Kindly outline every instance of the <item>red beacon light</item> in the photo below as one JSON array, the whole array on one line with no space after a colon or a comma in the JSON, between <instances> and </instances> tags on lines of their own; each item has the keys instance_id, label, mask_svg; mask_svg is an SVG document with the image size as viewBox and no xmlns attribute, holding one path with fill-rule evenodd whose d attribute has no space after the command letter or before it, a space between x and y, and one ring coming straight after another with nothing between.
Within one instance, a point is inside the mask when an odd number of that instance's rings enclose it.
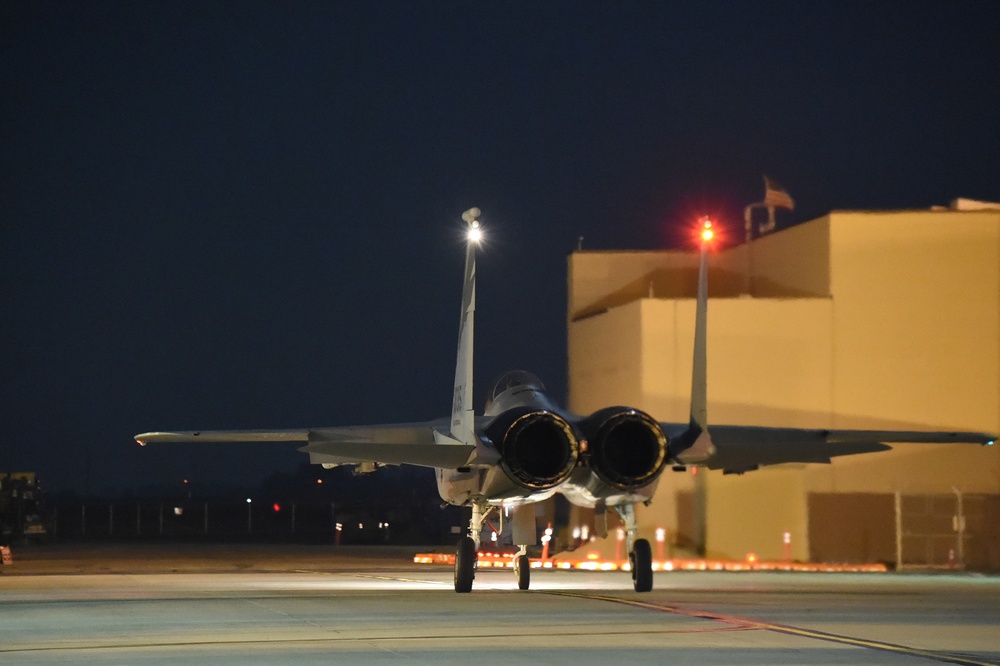
<instances>
[{"instance_id":1,"label":"red beacon light","mask_svg":"<svg viewBox=\"0 0 1000 666\"><path fill-rule=\"evenodd\" d=\"M701 218L700 217L698 235L702 244L707 244L712 242L716 237L716 233L714 228L714 224L711 218L706 216Z\"/></svg>"}]
</instances>

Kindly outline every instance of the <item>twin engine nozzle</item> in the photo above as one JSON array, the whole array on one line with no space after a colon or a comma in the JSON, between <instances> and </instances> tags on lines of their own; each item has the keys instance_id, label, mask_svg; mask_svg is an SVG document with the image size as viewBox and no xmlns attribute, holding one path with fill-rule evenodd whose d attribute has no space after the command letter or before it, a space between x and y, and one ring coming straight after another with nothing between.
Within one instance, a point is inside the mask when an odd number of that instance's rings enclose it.
<instances>
[{"instance_id":1,"label":"twin engine nozzle","mask_svg":"<svg viewBox=\"0 0 1000 666\"><path fill-rule=\"evenodd\" d=\"M594 413L579 425L586 436L588 444L587 451L589 466L602 481L620 490L629 490L642 487L654 480L663 471L668 459L668 439L659 423L643 411L625 407L609 407Z\"/></svg>"},{"instance_id":2,"label":"twin engine nozzle","mask_svg":"<svg viewBox=\"0 0 1000 666\"><path fill-rule=\"evenodd\" d=\"M645 412L626 407L609 407L596 412L573 427L567 419L553 411L524 407L507 411L496 418L486 429L486 435L496 444L501 457L501 467L509 478L524 489L545 490L563 483L578 466L588 466L604 483L621 490L628 490L642 487L654 480L663 470L668 459L668 441L660 425Z\"/></svg>"}]
</instances>

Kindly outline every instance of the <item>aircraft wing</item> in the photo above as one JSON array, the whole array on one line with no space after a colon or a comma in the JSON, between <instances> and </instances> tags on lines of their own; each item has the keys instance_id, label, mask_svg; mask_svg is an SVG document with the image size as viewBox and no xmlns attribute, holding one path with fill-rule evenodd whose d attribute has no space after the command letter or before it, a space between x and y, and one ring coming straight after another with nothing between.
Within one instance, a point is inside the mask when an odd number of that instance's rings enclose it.
<instances>
[{"instance_id":1,"label":"aircraft wing","mask_svg":"<svg viewBox=\"0 0 1000 666\"><path fill-rule=\"evenodd\" d=\"M829 463L832 457L862 453L890 450L888 443L976 443L990 446L996 437L983 433L936 431L938 432L871 430L817 430L724 425L710 427L711 440L715 447L715 455L704 463L711 469L720 469L733 473L749 471L761 466L784 463Z\"/></svg>"},{"instance_id":2,"label":"aircraft wing","mask_svg":"<svg viewBox=\"0 0 1000 666\"><path fill-rule=\"evenodd\" d=\"M352 464L372 462L395 465L403 464L452 469L465 465L474 457L476 446L461 444L447 435L449 427L448 419L421 423L286 430L242 430L220 431L154 432L138 435L134 438L141 444L188 442L308 442L298 450L309 453L311 464Z\"/></svg>"}]
</instances>

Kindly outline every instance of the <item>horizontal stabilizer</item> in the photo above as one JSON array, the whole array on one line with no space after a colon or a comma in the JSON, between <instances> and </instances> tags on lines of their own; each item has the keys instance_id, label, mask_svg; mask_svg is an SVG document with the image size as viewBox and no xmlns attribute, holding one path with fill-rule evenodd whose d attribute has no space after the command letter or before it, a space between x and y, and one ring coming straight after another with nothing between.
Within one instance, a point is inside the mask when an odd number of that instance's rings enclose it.
<instances>
[{"instance_id":1,"label":"horizontal stabilizer","mask_svg":"<svg viewBox=\"0 0 1000 666\"><path fill-rule=\"evenodd\" d=\"M308 442L300 451L309 453L313 464L347 464L369 462L394 465L405 464L450 469L470 465L495 464L498 457L494 451L479 444L464 444L448 435L449 422L446 418L433 421L414 423L285 430L259 430L150 432L135 436L136 441L143 445L150 443L217 442ZM476 418L474 423L481 426L484 419Z\"/></svg>"},{"instance_id":2,"label":"horizontal stabilizer","mask_svg":"<svg viewBox=\"0 0 1000 666\"><path fill-rule=\"evenodd\" d=\"M916 431L846 430L831 430L826 432L826 440L831 443L845 443L871 441L873 440L884 443L936 443L947 444L956 443L990 445L995 441L995 436L984 433L943 431L932 432Z\"/></svg>"},{"instance_id":3,"label":"horizontal stabilizer","mask_svg":"<svg viewBox=\"0 0 1000 666\"><path fill-rule=\"evenodd\" d=\"M335 428L313 430L309 434L309 444L299 450L310 454L311 462L315 464L345 464L371 462L395 465L406 464L439 468L452 469L466 465L477 449L474 445L440 443L448 440L439 430L447 430L447 424L440 424L437 429L429 423L382 426Z\"/></svg>"},{"instance_id":4,"label":"horizontal stabilizer","mask_svg":"<svg viewBox=\"0 0 1000 666\"><path fill-rule=\"evenodd\" d=\"M711 431L716 453L706 464L709 468L736 472L749 471L761 466L785 463L829 463L832 457L889 450L888 443L968 443L989 444L995 437L982 433L950 432L856 430L818 430L745 426L712 426Z\"/></svg>"},{"instance_id":5,"label":"horizontal stabilizer","mask_svg":"<svg viewBox=\"0 0 1000 666\"><path fill-rule=\"evenodd\" d=\"M274 442L307 441L309 432L306 428L295 430L248 430L214 431L158 432L149 432L134 436L135 440L142 445L149 443L211 442Z\"/></svg>"}]
</instances>

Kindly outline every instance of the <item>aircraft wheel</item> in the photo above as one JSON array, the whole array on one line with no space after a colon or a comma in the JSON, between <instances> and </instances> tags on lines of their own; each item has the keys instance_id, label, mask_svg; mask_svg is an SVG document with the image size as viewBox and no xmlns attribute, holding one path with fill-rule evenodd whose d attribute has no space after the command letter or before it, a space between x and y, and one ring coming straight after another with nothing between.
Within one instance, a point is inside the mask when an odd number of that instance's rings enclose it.
<instances>
[{"instance_id":1,"label":"aircraft wheel","mask_svg":"<svg viewBox=\"0 0 1000 666\"><path fill-rule=\"evenodd\" d=\"M630 553L630 559L634 590L637 592L647 592L651 590L653 586L653 579L651 549L649 542L645 539L637 539L634 544L632 553Z\"/></svg>"},{"instance_id":2,"label":"aircraft wheel","mask_svg":"<svg viewBox=\"0 0 1000 666\"><path fill-rule=\"evenodd\" d=\"M517 558L515 564L515 572L517 579L519 590L525 590L529 589L530 581L530 561L528 555L522 555Z\"/></svg>"},{"instance_id":3,"label":"aircraft wheel","mask_svg":"<svg viewBox=\"0 0 1000 666\"><path fill-rule=\"evenodd\" d=\"M471 592L477 560L477 556L475 543L471 537L462 537L457 544L455 563L454 580L455 591L459 593L466 593Z\"/></svg>"}]
</instances>

